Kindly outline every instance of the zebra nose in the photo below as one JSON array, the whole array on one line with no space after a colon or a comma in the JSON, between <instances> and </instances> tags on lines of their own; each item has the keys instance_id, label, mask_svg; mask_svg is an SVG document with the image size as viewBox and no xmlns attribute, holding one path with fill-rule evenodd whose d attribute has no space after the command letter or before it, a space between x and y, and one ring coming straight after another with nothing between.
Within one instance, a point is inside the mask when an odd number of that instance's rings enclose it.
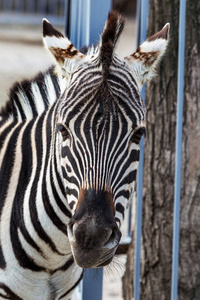
<instances>
[{"instance_id":1,"label":"zebra nose","mask_svg":"<svg viewBox=\"0 0 200 300\"><path fill-rule=\"evenodd\" d=\"M68 226L68 237L71 243L81 246L81 247L90 249L94 248L98 246L103 247L101 248L111 249L117 246L119 243L121 237L121 233L118 228L116 224L110 227L105 226L105 227L100 226L100 228L95 223L95 225L90 223L89 226L84 225L86 224L78 223L70 223Z\"/></svg>"},{"instance_id":2,"label":"zebra nose","mask_svg":"<svg viewBox=\"0 0 200 300\"><path fill-rule=\"evenodd\" d=\"M110 229L110 233L107 237L107 240L105 240L104 245L105 248L109 248L110 249L116 247L116 245L118 245L121 238L121 234L118 228L116 227Z\"/></svg>"}]
</instances>

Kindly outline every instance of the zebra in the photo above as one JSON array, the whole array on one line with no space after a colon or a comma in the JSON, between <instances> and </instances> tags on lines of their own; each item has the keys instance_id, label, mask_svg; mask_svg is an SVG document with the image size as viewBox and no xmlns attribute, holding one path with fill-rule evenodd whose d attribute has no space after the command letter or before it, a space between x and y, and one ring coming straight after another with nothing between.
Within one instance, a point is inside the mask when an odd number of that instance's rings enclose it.
<instances>
[{"instance_id":1,"label":"zebra","mask_svg":"<svg viewBox=\"0 0 200 300\"><path fill-rule=\"evenodd\" d=\"M10 91L9 100L0 111L0 299L30 300L69 299L83 277L84 269L89 268L103 267L111 262L119 244L121 236L120 227L123 221L126 209L133 197L140 151L140 139L145 132L146 118L146 110L140 94L142 85L154 76L156 67L167 47L169 31L169 24L164 25L163 29L148 39L131 55L121 59L115 53L116 44L124 26L124 18L115 11L111 11L106 22L98 46L90 47L86 53L77 50L71 42L45 19L43 21L43 38L45 46L54 59L55 64L48 70L37 75L33 79L15 83Z\"/></svg>"}]
</instances>

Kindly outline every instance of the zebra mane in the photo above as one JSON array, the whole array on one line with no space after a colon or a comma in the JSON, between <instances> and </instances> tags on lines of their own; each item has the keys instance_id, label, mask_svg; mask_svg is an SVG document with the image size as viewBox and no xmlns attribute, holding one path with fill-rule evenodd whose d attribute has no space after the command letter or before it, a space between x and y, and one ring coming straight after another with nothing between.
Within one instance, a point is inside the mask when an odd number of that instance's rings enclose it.
<instances>
[{"instance_id":1,"label":"zebra mane","mask_svg":"<svg viewBox=\"0 0 200 300\"><path fill-rule=\"evenodd\" d=\"M118 13L115 11L111 11L108 16L108 19L104 27L100 42L100 48L99 57L100 61L102 64L103 75L106 80L107 75L108 76L109 72L109 68L112 61L113 56L116 45L119 38L123 30L125 21L123 17Z\"/></svg>"},{"instance_id":2,"label":"zebra mane","mask_svg":"<svg viewBox=\"0 0 200 300\"><path fill-rule=\"evenodd\" d=\"M55 66L51 66L46 72L41 72L37 74L34 78L30 79L26 79L20 82L16 82L11 88L9 94L9 98L4 107L2 107L0 111L0 115L4 118L12 117L18 121L24 121L33 119L42 114L51 105L58 99L60 95L64 90L64 84L58 76L55 71Z\"/></svg>"}]
</instances>

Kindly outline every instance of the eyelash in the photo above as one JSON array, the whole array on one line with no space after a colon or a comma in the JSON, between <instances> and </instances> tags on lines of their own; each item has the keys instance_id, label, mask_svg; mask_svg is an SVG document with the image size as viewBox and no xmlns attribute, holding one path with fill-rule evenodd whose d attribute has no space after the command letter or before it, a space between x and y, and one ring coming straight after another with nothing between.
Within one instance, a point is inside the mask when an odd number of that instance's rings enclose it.
<instances>
[{"instance_id":1,"label":"eyelash","mask_svg":"<svg viewBox=\"0 0 200 300\"><path fill-rule=\"evenodd\" d=\"M57 127L58 131L60 131L62 135L63 139L63 141L64 141L70 137L70 135L67 129L64 125L60 124L58 124Z\"/></svg>"},{"instance_id":2,"label":"eyelash","mask_svg":"<svg viewBox=\"0 0 200 300\"><path fill-rule=\"evenodd\" d=\"M144 127L143 127L141 128L140 128L134 132L131 138L131 141L137 144L139 144L140 141L142 136L145 135L146 137L146 131Z\"/></svg>"}]
</instances>

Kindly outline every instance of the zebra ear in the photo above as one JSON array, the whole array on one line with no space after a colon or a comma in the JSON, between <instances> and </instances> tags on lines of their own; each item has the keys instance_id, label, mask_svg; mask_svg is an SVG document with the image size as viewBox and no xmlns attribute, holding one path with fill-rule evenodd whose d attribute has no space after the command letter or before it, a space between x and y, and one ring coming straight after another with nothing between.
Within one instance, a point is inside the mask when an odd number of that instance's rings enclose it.
<instances>
[{"instance_id":1,"label":"zebra ear","mask_svg":"<svg viewBox=\"0 0 200 300\"><path fill-rule=\"evenodd\" d=\"M52 54L56 61L60 66L65 75L69 75L74 67L81 64L82 63L85 56L76 49L69 39L64 36L64 35L55 29L47 19L43 19L43 40L44 44L46 47L50 52Z\"/></svg>"},{"instance_id":2,"label":"zebra ear","mask_svg":"<svg viewBox=\"0 0 200 300\"><path fill-rule=\"evenodd\" d=\"M111 11L110 13L109 11L108 19L105 23L103 31L100 40L99 47L100 45L99 59L102 64L102 66L103 74L104 78L108 76L109 72L109 70L112 60L116 45L120 35L123 30L125 21L123 17L118 13L115 11Z\"/></svg>"},{"instance_id":3,"label":"zebra ear","mask_svg":"<svg viewBox=\"0 0 200 300\"><path fill-rule=\"evenodd\" d=\"M170 25L168 22L162 29L162 30L158 32L149 38L141 45L138 48L132 55L125 57L125 60L130 67L134 72L136 75L136 81L137 79L139 89L141 90L144 83L149 80L153 78L155 75L155 70L161 58L164 54L166 50L168 42L169 36L169 31Z\"/></svg>"}]
</instances>

